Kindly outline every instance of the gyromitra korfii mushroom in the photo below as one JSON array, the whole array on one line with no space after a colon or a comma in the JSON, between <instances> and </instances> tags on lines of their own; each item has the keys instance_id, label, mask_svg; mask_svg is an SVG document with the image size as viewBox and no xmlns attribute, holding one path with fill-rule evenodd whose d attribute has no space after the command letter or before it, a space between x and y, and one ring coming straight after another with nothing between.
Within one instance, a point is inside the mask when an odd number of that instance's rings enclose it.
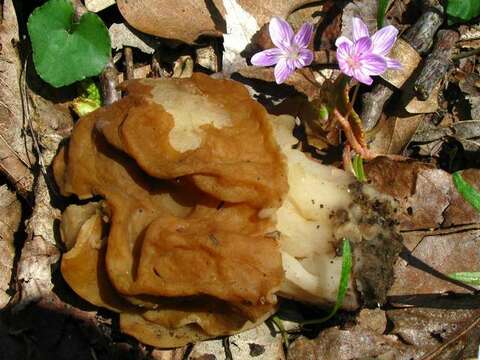
<instances>
[{"instance_id":1,"label":"gyromitra korfii mushroom","mask_svg":"<svg viewBox=\"0 0 480 360\"><path fill-rule=\"evenodd\" d=\"M270 116L261 105L253 100L241 84L228 80L217 80L196 73L191 79L148 79L129 81L122 85L127 95L114 104L100 109L79 120L67 146L61 149L54 162L55 179L63 195L93 200L85 205L71 205L64 212L60 229L67 251L62 258L61 271L66 281L77 294L91 303L120 313L120 329L145 343L159 347L172 347L203 339L240 332L261 323L277 309L277 294L310 303L328 305L335 300L341 260L334 250L345 235L352 240L357 255L365 255L368 261L356 261L355 268L359 274L351 284L344 307L352 309L359 305L358 291L377 301L383 297L391 275L388 269L380 273L376 271L375 260L390 262L396 251L395 245L385 256L374 252L366 255L362 248L385 247L385 238L395 237L391 228L375 221L376 217L386 218L391 208L387 199L380 200L373 190L356 185L353 178L343 171L322 165L292 146L298 142L292 135L294 123L290 116ZM372 199L383 204L382 214L368 206ZM369 207L368 225L358 213Z\"/></svg>"}]
</instances>

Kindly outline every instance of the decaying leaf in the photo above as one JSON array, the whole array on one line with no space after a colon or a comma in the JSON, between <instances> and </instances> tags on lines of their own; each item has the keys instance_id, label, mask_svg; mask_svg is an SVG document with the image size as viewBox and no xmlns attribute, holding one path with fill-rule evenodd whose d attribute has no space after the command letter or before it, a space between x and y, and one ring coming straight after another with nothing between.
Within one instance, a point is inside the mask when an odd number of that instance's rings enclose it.
<instances>
[{"instance_id":1,"label":"decaying leaf","mask_svg":"<svg viewBox=\"0 0 480 360\"><path fill-rule=\"evenodd\" d=\"M404 343L396 335L382 335L386 328L365 326L365 322L361 321L357 324L341 329L338 327L334 327L323 330L317 338L310 340L304 337L300 337L290 346L288 359L292 360L319 359L326 360L342 360L375 358L382 359L410 360L426 351L419 351L412 346Z\"/></svg>"},{"instance_id":2,"label":"decaying leaf","mask_svg":"<svg viewBox=\"0 0 480 360\"><path fill-rule=\"evenodd\" d=\"M54 230L54 222L60 218L60 211L52 206L53 180L48 174L41 173L37 176L34 190L34 203L31 217L26 221L26 231L27 237L18 263L16 276L18 293L15 298L17 309L22 308L32 301L38 300L50 293L53 287L51 279L51 265L57 262L59 257ZM26 113L26 116L31 117L35 132L42 150L41 156L46 166L50 164L57 151L59 145L63 138L68 135L72 125L72 120L68 108L55 105L33 93L29 92L29 98L31 112Z\"/></svg>"},{"instance_id":3,"label":"decaying leaf","mask_svg":"<svg viewBox=\"0 0 480 360\"><path fill-rule=\"evenodd\" d=\"M173 6L172 2L149 0L133 1L119 0L117 4L122 14L130 25L143 32L161 37L172 39L178 39L190 43L194 42L200 35L209 35L220 36L227 31L227 8L238 11L235 6L238 6L255 19L258 29L270 20L274 16L286 17L291 11L310 1L306 0L296 0L292 1L282 0L277 0L266 2L261 2L249 0L215 0L206 2L193 0L187 0L177 1ZM236 16L243 16L240 12ZM230 15L235 17L235 12Z\"/></svg>"},{"instance_id":4,"label":"decaying leaf","mask_svg":"<svg viewBox=\"0 0 480 360\"><path fill-rule=\"evenodd\" d=\"M480 223L480 215L467 203L462 199L454 187L451 175L444 171L419 162L402 162L394 161L384 158L378 158L365 164L366 176L380 192L388 194L398 201L400 205L400 210L397 218L400 223L401 230L406 231L443 228L447 228L456 225L467 225ZM478 170L472 169L464 172L473 185L477 185L480 178Z\"/></svg>"},{"instance_id":5,"label":"decaying leaf","mask_svg":"<svg viewBox=\"0 0 480 360\"><path fill-rule=\"evenodd\" d=\"M421 231L405 235L406 242L412 250L412 255L444 274L466 271L476 271L480 262L480 232L478 228L458 230L452 229L434 232L428 231ZM408 265L404 260L399 260L395 268L395 281L389 293L391 297L408 296L423 294L440 294L448 292L457 293L464 293L469 291L461 287L433 276L429 273Z\"/></svg>"},{"instance_id":6,"label":"decaying leaf","mask_svg":"<svg viewBox=\"0 0 480 360\"><path fill-rule=\"evenodd\" d=\"M123 23L115 23L110 26L109 31L110 36L112 44L112 49L119 50L126 46L133 47L137 48L143 52L148 54L152 54L156 46L155 41L148 37L143 34L133 31Z\"/></svg>"},{"instance_id":7,"label":"decaying leaf","mask_svg":"<svg viewBox=\"0 0 480 360\"><path fill-rule=\"evenodd\" d=\"M265 323L255 328L247 331L230 337L230 350L233 359L242 359L246 360L250 359L267 360L285 360L285 355L283 349L281 334L272 335L271 329ZM217 359L221 359L225 357L226 351L222 340L213 340L195 344L189 356L193 359L208 359L208 355L213 356Z\"/></svg>"},{"instance_id":8,"label":"decaying leaf","mask_svg":"<svg viewBox=\"0 0 480 360\"><path fill-rule=\"evenodd\" d=\"M438 109L439 105L438 100L439 93L441 89L441 82L435 86L427 99L423 101L414 96L412 90L410 86L402 92L404 101L407 102L405 109L408 112L412 114L417 114L430 113L434 112Z\"/></svg>"},{"instance_id":9,"label":"decaying leaf","mask_svg":"<svg viewBox=\"0 0 480 360\"><path fill-rule=\"evenodd\" d=\"M480 150L480 120L469 120L465 121L459 121L454 123L447 127L441 127L427 128L419 131L412 137L412 142L418 144L423 147L430 144L433 145L440 144L447 139L452 138L460 142L465 150L474 152L475 151Z\"/></svg>"},{"instance_id":10,"label":"decaying leaf","mask_svg":"<svg viewBox=\"0 0 480 360\"><path fill-rule=\"evenodd\" d=\"M16 46L19 40L18 27L14 6L12 0L7 0L1 3L2 16L0 28L0 148L0 170L8 179L11 184L24 196L33 189L33 177L30 168L35 161L32 151L32 145L31 140L24 131L25 127L22 105L22 91L20 87L20 78L22 66Z\"/></svg>"},{"instance_id":11,"label":"decaying leaf","mask_svg":"<svg viewBox=\"0 0 480 360\"><path fill-rule=\"evenodd\" d=\"M424 349L430 351L437 348L446 343L470 324L479 314L478 310L451 309L419 308L391 310L387 312L388 319L393 323L393 333L401 337L403 341L420 349ZM476 327L445 348L435 359L446 360L461 358L476 358L478 351L478 345L480 341L480 328Z\"/></svg>"},{"instance_id":12,"label":"decaying leaf","mask_svg":"<svg viewBox=\"0 0 480 360\"><path fill-rule=\"evenodd\" d=\"M414 115L416 116L404 117L398 117L388 118L377 125L373 140L370 144L370 149L380 154L400 154L410 142L421 122L423 118L423 115Z\"/></svg>"},{"instance_id":13,"label":"decaying leaf","mask_svg":"<svg viewBox=\"0 0 480 360\"><path fill-rule=\"evenodd\" d=\"M14 235L18 228L21 218L21 207L19 202L14 193L13 193L8 189L7 185L0 186L0 271L0 311L8 302L11 296L6 292L9 288L11 279L13 262L15 254L14 243Z\"/></svg>"},{"instance_id":14,"label":"decaying leaf","mask_svg":"<svg viewBox=\"0 0 480 360\"><path fill-rule=\"evenodd\" d=\"M320 89L317 83L311 81L308 76L301 72L298 71L289 76L289 77L284 84L292 86L299 92L304 94L310 99L318 97L320 93ZM274 72L273 68L267 68L245 67L246 68L239 69L238 73L246 78L252 79L256 79L274 83L275 81Z\"/></svg>"}]
</instances>

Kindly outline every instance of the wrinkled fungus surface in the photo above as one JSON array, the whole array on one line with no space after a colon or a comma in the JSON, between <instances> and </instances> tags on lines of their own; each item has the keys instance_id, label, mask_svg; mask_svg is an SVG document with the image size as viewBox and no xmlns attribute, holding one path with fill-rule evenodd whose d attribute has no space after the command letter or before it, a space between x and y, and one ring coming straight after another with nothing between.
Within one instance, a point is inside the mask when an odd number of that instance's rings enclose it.
<instances>
[{"instance_id":1,"label":"wrinkled fungus surface","mask_svg":"<svg viewBox=\"0 0 480 360\"><path fill-rule=\"evenodd\" d=\"M54 176L63 196L74 195L81 199L103 199L83 205L72 205L64 211L60 231L67 250L62 259L61 270L66 281L77 294L91 303L120 313L120 329L147 344L159 347L173 347L200 340L239 332L261 323L277 309L277 295L328 307L335 302L342 260L336 249L344 237L349 237L354 247L354 274L343 308L352 309L359 307L358 289L371 303L382 302L391 280L391 267L398 251L400 242L389 219L392 205L367 186L355 185L354 178L343 171L321 164L296 148L297 141L292 134L294 123L292 116L269 116L263 107L252 99L242 85L230 80L216 80L196 73L191 79L149 79L129 81L122 85L127 95L112 105L99 109L78 121L67 146L61 149L54 162Z\"/></svg>"},{"instance_id":2,"label":"wrinkled fungus surface","mask_svg":"<svg viewBox=\"0 0 480 360\"><path fill-rule=\"evenodd\" d=\"M82 199L101 196L103 201L82 206L72 205L64 212L61 229L68 251L62 259L62 274L73 290L91 303L120 312L120 329L146 343L162 347L178 346L196 340L238 332L262 321L275 310L277 292L284 277L278 241L270 235L275 229L273 214L280 205L287 191L286 164L273 136L268 116L263 107L251 99L244 87L232 81L213 80L203 75L195 75L191 80L139 80L126 83L123 89L129 94L113 105L101 109L81 119L76 126L69 143L55 158L54 173L61 192L66 196L73 194Z\"/></svg>"}]
</instances>

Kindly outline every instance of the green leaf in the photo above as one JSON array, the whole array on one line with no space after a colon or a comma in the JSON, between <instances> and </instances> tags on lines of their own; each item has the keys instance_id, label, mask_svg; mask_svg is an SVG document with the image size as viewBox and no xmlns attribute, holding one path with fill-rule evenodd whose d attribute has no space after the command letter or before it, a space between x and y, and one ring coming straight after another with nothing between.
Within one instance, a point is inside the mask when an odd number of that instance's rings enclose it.
<instances>
[{"instance_id":1,"label":"green leaf","mask_svg":"<svg viewBox=\"0 0 480 360\"><path fill-rule=\"evenodd\" d=\"M363 164L363 160L361 156L357 154L353 157L353 159L352 164L355 177L356 177L359 182L364 182L367 180L364 169Z\"/></svg>"},{"instance_id":2,"label":"green leaf","mask_svg":"<svg viewBox=\"0 0 480 360\"><path fill-rule=\"evenodd\" d=\"M329 117L329 112L328 107L324 104L322 104L319 109L319 119L322 121L327 121Z\"/></svg>"},{"instance_id":3,"label":"green leaf","mask_svg":"<svg viewBox=\"0 0 480 360\"><path fill-rule=\"evenodd\" d=\"M453 273L448 276L451 277L451 278L462 282L465 283L473 285L480 285L480 272L456 272L458 273Z\"/></svg>"},{"instance_id":4,"label":"green leaf","mask_svg":"<svg viewBox=\"0 0 480 360\"><path fill-rule=\"evenodd\" d=\"M377 25L378 29L382 28L384 24L384 20L389 3L389 0L380 0L378 1L377 18Z\"/></svg>"},{"instance_id":5,"label":"green leaf","mask_svg":"<svg viewBox=\"0 0 480 360\"><path fill-rule=\"evenodd\" d=\"M449 24L452 24L460 22L466 22L476 17L480 16L480 0L448 0L447 7L448 20Z\"/></svg>"},{"instance_id":6,"label":"green leaf","mask_svg":"<svg viewBox=\"0 0 480 360\"><path fill-rule=\"evenodd\" d=\"M96 14L88 13L83 15L78 23L73 22L74 14L74 9L69 0L50 0L43 5L35 9L29 17L27 25L33 51L33 60L37 72L43 80L55 87L61 87L100 73L108 62L111 52L111 43L108 31L104 23Z\"/></svg>"},{"instance_id":7,"label":"green leaf","mask_svg":"<svg viewBox=\"0 0 480 360\"><path fill-rule=\"evenodd\" d=\"M349 280L352 267L352 253L351 246L349 240L345 239L344 238L342 248L342 265L341 274L337 296L336 302L330 313L325 317L318 319L311 320L307 321L301 323L301 325L308 325L319 324L327 321L332 318L341 307L343 303L346 293L348 289Z\"/></svg>"},{"instance_id":8,"label":"green leaf","mask_svg":"<svg viewBox=\"0 0 480 360\"><path fill-rule=\"evenodd\" d=\"M464 180L459 171L452 174L453 182L457 190L468 203L475 209L480 212L480 194L474 187Z\"/></svg>"}]
</instances>

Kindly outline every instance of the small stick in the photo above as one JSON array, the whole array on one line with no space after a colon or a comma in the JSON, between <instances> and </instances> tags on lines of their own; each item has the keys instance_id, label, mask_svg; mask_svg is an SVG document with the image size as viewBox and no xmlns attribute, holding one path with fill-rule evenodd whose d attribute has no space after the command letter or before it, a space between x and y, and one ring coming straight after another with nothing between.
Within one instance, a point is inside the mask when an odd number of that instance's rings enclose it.
<instances>
[{"instance_id":1,"label":"small stick","mask_svg":"<svg viewBox=\"0 0 480 360\"><path fill-rule=\"evenodd\" d=\"M129 47L124 47L124 60L126 72L125 73L125 78L128 80L134 79L134 72L133 57L133 53L131 48Z\"/></svg>"},{"instance_id":2,"label":"small stick","mask_svg":"<svg viewBox=\"0 0 480 360\"><path fill-rule=\"evenodd\" d=\"M381 83L379 83L373 88L371 92L364 93L362 96L362 110L361 117L364 127L366 131L373 129L376 125L382 113L385 104L387 100L391 97L394 92L394 90L386 85Z\"/></svg>"},{"instance_id":3,"label":"small stick","mask_svg":"<svg viewBox=\"0 0 480 360\"><path fill-rule=\"evenodd\" d=\"M414 87L417 97L421 100L427 100L433 89L446 74L451 64L452 53L455 45L459 38L459 32L452 30L440 30L437 34L433 51L426 59L424 65L420 74L416 80Z\"/></svg>"},{"instance_id":4,"label":"small stick","mask_svg":"<svg viewBox=\"0 0 480 360\"><path fill-rule=\"evenodd\" d=\"M428 6L426 10L420 17L415 24L408 29L402 37L410 45L421 55L427 53L433 44L433 39L435 34L444 21L443 8L440 4L434 4L430 1L426 1ZM362 98L364 102L362 109L361 117L366 131L373 129L376 125L382 113L384 105L392 95L394 91L384 84L378 83L374 88L371 93L366 93Z\"/></svg>"},{"instance_id":5,"label":"small stick","mask_svg":"<svg viewBox=\"0 0 480 360\"><path fill-rule=\"evenodd\" d=\"M115 102L121 98L121 93L117 90L118 82L118 72L115 67L112 60L110 60L103 71L100 76L100 83L104 105L110 105Z\"/></svg>"}]
</instances>

